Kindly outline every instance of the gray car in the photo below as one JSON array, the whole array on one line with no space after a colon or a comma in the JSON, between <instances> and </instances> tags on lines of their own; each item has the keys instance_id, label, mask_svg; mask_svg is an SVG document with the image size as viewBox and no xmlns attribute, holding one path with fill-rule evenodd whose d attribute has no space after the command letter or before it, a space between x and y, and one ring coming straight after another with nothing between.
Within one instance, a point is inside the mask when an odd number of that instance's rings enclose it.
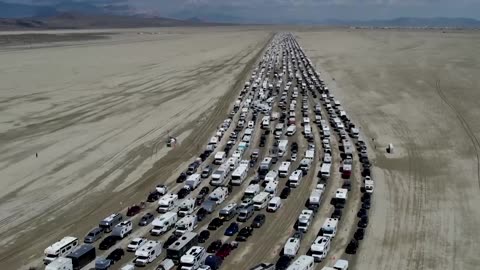
<instances>
[{"instance_id":1,"label":"gray car","mask_svg":"<svg viewBox=\"0 0 480 270\"><path fill-rule=\"evenodd\" d=\"M146 213L141 219L139 222L139 226L145 226L151 223L154 219L155 218L153 214L149 213Z\"/></svg>"},{"instance_id":2,"label":"gray car","mask_svg":"<svg viewBox=\"0 0 480 270\"><path fill-rule=\"evenodd\" d=\"M99 227L96 227L93 229L85 236L84 241L86 243L93 243L98 240L103 236L103 229Z\"/></svg>"}]
</instances>

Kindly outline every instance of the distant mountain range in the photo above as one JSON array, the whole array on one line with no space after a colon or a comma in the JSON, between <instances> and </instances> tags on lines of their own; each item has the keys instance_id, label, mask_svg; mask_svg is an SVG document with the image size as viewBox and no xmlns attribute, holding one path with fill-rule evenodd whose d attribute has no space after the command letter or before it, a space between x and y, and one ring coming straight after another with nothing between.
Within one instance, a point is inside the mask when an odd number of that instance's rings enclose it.
<instances>
[{"instance_id":1,"label":"distant mountain range","mask_svg":"<svg viewBox=\"0 0 480 270\"><path fill-rule=\"evenodd\" d=\"M428 18L415 18L403 17L389 20L379 20L357 21L340 20L332 19L324 21L322 24L326 25L337 26L345 26L368 27L386 27L409 28L419 27L432 28L480 28L480 21L475 19L467 18L446 18L442 17Z\"/></svg>"}]
</instances>

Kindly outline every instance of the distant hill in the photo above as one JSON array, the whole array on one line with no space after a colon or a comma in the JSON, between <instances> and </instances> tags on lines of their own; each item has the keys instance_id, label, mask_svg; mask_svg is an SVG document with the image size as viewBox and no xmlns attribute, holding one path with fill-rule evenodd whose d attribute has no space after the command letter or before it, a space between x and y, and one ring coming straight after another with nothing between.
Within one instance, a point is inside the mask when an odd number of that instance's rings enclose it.
<instances>
[{"instance_id":1,"label":"distant hill","mask_svg":"<svg viewBox=\"0 0 480 270\"><path fill-rule=\"evenodd\" d=\"M480 28L480 21L475 19L467 18L446 18L442 17L428 18L415 18L404 17L388 20L379 20L357 21L338 20L332 19L328 20L323 23L325 25L346 26L369 27L387 27L410 28L424 27L425 28Z\"/></svg>"},{"instance_id":2,"label":"distant hill","mask_svg":"<svg viewBox=\"0 0 480 270\"><path fill-rule=\"evenodd\" d=\"M0 30L34 30L57 29L90 29L113 28L129 28L152 27L183 26L191 26L214 25L214 24L195 20L191 21L157 17L155 18L148 18L136 16L123 16L100 14L102 15L86 15L74 13L62 13L54 16L12 19L0 19Z\"/></svg>"}]
</instances>

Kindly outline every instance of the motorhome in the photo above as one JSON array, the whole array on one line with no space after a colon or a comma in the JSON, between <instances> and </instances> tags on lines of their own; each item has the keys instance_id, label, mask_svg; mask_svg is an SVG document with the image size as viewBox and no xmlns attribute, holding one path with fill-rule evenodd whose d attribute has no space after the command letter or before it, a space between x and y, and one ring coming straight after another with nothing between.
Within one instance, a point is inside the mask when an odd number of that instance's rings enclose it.
<instances>
[{"instance_id":1,"label":"motorhome","mask_svg":"<svg viewBox=\"0 0 480 270\"><path fill-rule=\"evenodd\" d=\"M322 119L320 115L315 115L315 123L318 125L320 125Z\"/></svg>"},{"instance_id":2,"label":"motorhome","mask_svg":"<svg viewBox=\"0 0 480 270\"><path fill-rule=\"evenodd\" d=\"M333 267L334 270L348 270L349 262L346 260L340 259L336 261Z\"/></svg>"},{"instance_id":3,"label":"motorhome","mask_svg":"<svg viewBox=\"0 0 480 270\"><path fill-rule=\"evenodd\" d=\"M241 159L244 152L244 149L240 147L232 153L232 157L238 157L236 158Z\"/></svg>"},{"instance_id":4,"label":"motorhome","mask_svg":"<svg viewBox=\"0 0 480 270\"><path fill-rule=\"evenodd\" d=\"M245 222L253 215L255 210L253 205L251 203L250 205L246 205L240 208L239 207L237 221L241 222Z\"/></svg>"},{"instance_id":5,"label":"motorhome","mask_svg":"<svg viewBox=\"0 0 480 270\"><path fill-rule=\"evenodd\" d=\"M230 171L233 171L238 165L240 161L240 159L236 157L231 157L227 160L226 164L230 165L229 166Z\"/></svg>"},{"instance_id":6,"label":"motorhome","mask_svg":"<svg viewBox=\"0 0 480 270\"><path fill-rule=\"evenodd\" d=\"M290 176L288 180L289 180L289 186L293 188L297 187L301 182L303 175L303 174L302 170L295 170Z\"/></svg>"},{"instance_id":7,"label":"motorhome","mask_svg":"<svg viewBox=\"0 0 480 270\"><path fill-rule=\"evenodd\" d=\"M314 211L308 209L304 209L299 216L297 222L298 220L298 230L305 232L307 231L313 218Z\"/></svg>"},{"instance_id":8,"label":"motorhome","mask_svg":"<svg viewBox=\"0 0 480 270\"><path fill-rule=\"evenodd\" d=\"M289 167L290 169L291 162L285 161L286 162L282 162L280 166L278 171L279 173L279 177L283 178L288 176L289 171Z\"/></svg>"},{"instance_id":9,"label":"motorhome","mask_svg":"<svg viewBox=\"0 0 480 270\"><path fill-rule=\"evenodd\" d=\"M260 185L258 184L250 184L246 189L243 196L244 200L246 198L253 198L258 194L260 193Z\"/></svg>"},{"instance_id":10,"label":"motorhome","mask_svg":"<svg viewBox=\"0 0 480 270\"><path fill-rule=\"evenodd\" d=\"M296 125L292 124L294 125L289 125L287 129L286 134L288 136L293 136L296 132Z\"/></svg>"},{"instance_id":11,"label":"motorhome","mask_svg":"<svg viewBox=\"0 0 480 270\"><path fill-rule=\"evenodd\" d=\"M268 116L264 116L262 119L261 126L262 124L262 129L269 129L270 127L270 117Z\"/></svg>"},{"instance_id":12,"label":"motorhome","mask_svg":"<svg viewBox=\"0 0 480 270\"><path fill-rule=\"evenodd\" d=\"M45 270L71 270L73 269L72 260L69 258L62 257L58 257L50 263L45 267Z\"/></svg>"},{"instance_id":13,"label":"motorhome","mask_svg":"<svg viewBox=\"0 0 480 270\"><path fill-rule=\"evenodd\" d=\"M197 269L202 265L205 260L207 255L206 250L204 247L200 246L193 246L181 257L180 262L180 269L183 270L192 270Z\"/></svg>"},{"instance_id":14,"label":"motorhome","mask_svg":"<svg viewBox=\"0 0 480 270\"><path fill-rule=\"evenodd\" d=\"M240 164L233 172L231 178L231 184L234 185L241 185L246 178L248 174L248 170L249 168L247 163L246 167L244 164Z\"/></svg>"},{"instance_id":15,"label":"motorhome","mask_svg":"<svg viewBox=\"0 0 480 270\"><path fill-rule=\"evenodd\" d=\"M196 204L195 203L195 199L193 198L186 198L179 204L178 209L178 215L179 217L183 217L185 216L193 213L195 209Z\"/></svg>"},{"instance_id":16,"label":"motorhome","mask_svg":"<svg viewBox=\"0 0 480 270\"><path fill-rule=\"evenodd\" d=\"M228 179L227 177L230 170L230 165L226 163L223 164L215 170L211 177L210 184L213 186L221 186L225 185Z\"/></svg>"},{"instance_id":17,"label":"motorhome","mask_svg":"<svg viewBox=\"0 0 480 270\"><path fill-rule=\"evenodd\" d=\"M305 255L301 255L286 269L289 270L313 270L315 267L314 262L314 258L310 256Z\"/></svg>"},{"instance_id":18,"label":"motorhome","mask_svg":"<svg viewBox=\"0 0 480 270\"><path fill-rule=\"evenodd\" d=\"M43 260L44 264L48 264L60 257L64 257L73 252L75 248L79 245L79 240L75 237L67 236L56 242L44 250L44 254L45 256Z\"/></svg>"},{"instance_id":19,"label":"motorhome","mask_svg":"<svg viewBox=\"0 0 480 270\"><path fill-rule=\"evenodd\" d=\"M331 163L326 163L324 162L321 167L320 172L321 176L326 177L330 177L331 165Z\"/></svg>"},{"instance_id":20,"label":"motorhome","mask_svg":"<svg viewBox=\"0 0 480 270\"><path fill-rule=\"evenodd\" d=\"M283 133L284 125L283 123L278 123L278 125L277 123L275 127L274 134L276 139L279 139Z\"/></svg>"},{"instance_id":21,"label":"motorhome","mask_svg":"<svg viewBox=\"0 0 480 270\"><path fill-rule=\"evenodd\" d=\"M196 173L189 176L188 177L185 183L185 185L189 186L191 189L192 190L196 189L200 184L201 182L201 175L197 173Z\"/></svg>"},{"instance_id":22,"label":"motorhome","mask_svg":"<svg viewBox=\"0 0 480 270\"><path fill-rule=\"evenodd\" d=\"M236 203L231 203L227 205L219 211L219 216L223 218L228 221L234 218L237 213L238 207Z\"/></svg>"},{"instance_id":23,"label":"motorhome","mask_svg":"<svg viewBox=\"0 0 480 270\"><path fill-rule=\"evenodd\" d=\"M68 255L67 254L67 258L71 259L73 268L71 269L75 270L79 270L84 267L91 262L95 260L96 256L96 251L94 246L90 245L86 244L88 245L83 245L78 248Z\"/></svg>"},{"instance_id":24,"label":"motorhome","mask_svg":"<svg viewBox=\"0 0 480 270\"><path fill-rule=\"evenodd\" d=\"M198 243L198 237L197 233L191 232L186 232L186 233L182 235L182 236L169 246L167 248L167 258L172 259L176 264L180 263L180 259L192 246L196 246Z\"/></svg>"},{"instance_id":25,"label":"motorhome","mask_svg":"<svg viewBox=\"0 0 480 270\"><path fill-rule=\"evenodd\" d=\"M227 187L218 187L209 195L209 199L216 202L217 205L221 204L228 196L229 192Z\"/></svg>"},{"instance_id":26,"label":"motorhome","mask_svg":"<svg viewBox=\"0 0 480 270\"><path fill-rule=\"evenodd\" d=\"M264 180L267 184L268 183L272 181L277 181L278 179L278 171L276 170L270 170L266 175Z\"/></svg>"},{"instance_id":27,"label":"motorhome","mask_svg":"<svg viewBox=\"0 0 480 270\"><path fill-rule=\"evenodd\" d=\"M253 199L254 205L255 210L260 210L266 207L269 201L273 196L273 195L267 192L260 192L260 193L256 195Z\"/></svg>"},{"instance_id":28,"label":"motorhome","mask_svg":"<svg viewBox=\"0 0 480 270\"><path fill-rule=\"evenodd\" d=\"M116 236L121 239L125 238L127 236L132 233L133 228L132 223L130 220L126 220L116 225L113 230L112 233L113 236Z\"/></svg>"},{"instance_id":29,"label":"motorhome","mask_svg":"<svg viewBox=\"0 0 480 270\"><path fill-rule=\"evenodd\" d=\"M178 200L178 195L173 193L169 193L160 198L158 205L159 204L158 210L156 210L160 213L165 213L174 209Z\"/></svg>"},{"instance_id":30,"label":"motorhome","mask_svg":"<svg viewBox=\"0 0 480 270\"><path fill-rule=\"evenodd\" d=\"M338 221L338 219L334 218L327 218L322 227L321 226L320 234L324 236L329 236L327 237L333 238L336 236Z\"/></svg>"},{"instance_id":31,"label":"motorhome","mask_svg":"<svg viewBox=\"0 0 480 270\"><path fill-rule=\"evenodd\" d=\"M264 190L264 192L271 193L269 194L275 195L277 193L277 189L278 187L279 181L273 180L271 181L269 181Z\"/></svg>"},{"instance_id":32,"label":"motorhome","mask_svg":"<svg viewBox=\"0 0 480 270\"><path fill-rule=\"evenodd\" d=\"M259 171L263 171L265 172L269 170L270 170L270 168L272 164L272 158L270 157L265 157L261 162L260 164Z\"/></svg>"},{"instance_id":33,"label":"motorhome","mask_svg":"<svg viewBox=\"0 0 480 270\"><path fill-rule=\"evenodd\" d=\"M343 188L338 188L340 189L337 189L335 194L334 201L335 204L345 204L348 198L348 190Z\"/></svg>"},{"instance_id":34,"label":"motorhome","mask_svg":"<svg viewBox=\"0 0 480 270\"><path fill-rule=\"evenodd\" d=\"M315 189L313 190L312 190L309 197L308 206L309 209L318 208L320 205L321 199L323 194L323 190L321 189Z\"/></svg>"},{"instance_id":35,"label":"motorhome","mask_svg":"<svg viewBox=\"0 0 480 270\"><path fill-rule=\"evenodd\" d=\"M310 123L310 118L308 117L303 117L303 122L302 122L304 126L311 124Z\"/></svg>"},{"instance_id":36,"label":"motorhome","mask_svg":"<svg viewBox=\"0 0 480 270\"><path fill-rule=\"evenodd\" d=\"M310 124L305 124L304 127L304 134L306 138L308 138L312 137L312 130Z\"/></svg>"},{"instance_id":37,"label":"motorhome","mask_svg":"<svg viewBox=\"0 0 480 270\"><path fill-rule=\"evenodd\" d=\"M283 249L283 253L284 255L292 258L296 257L297 254L300 247L300 242L301 242L299 238L291 237L289 238L288 238L285 244Z\"/></svg>"},{"instance_id":38,"label":"motorhome","mask_svg":"<svg viewBox=\"0 0 480 270\"><path fill-rule=\"evenodd\" d=\"M273 197L269 202L267 208L267 212L275 212L282 206L282 202L281 198L277 196L278 197Z\"/></svg>"},{"instance_id":39,"label":"motorhome","mask_svg":"<svg viewBox=\"0 0 480 270\"><path fill-rule=\"evenodd\" d=\"M313 149L308 149L310 150L306 150L305 153L305 159L309 159L313 161L315 156L315 150Z\"/></svg>"},{"instance_id":40,"label":"motorhome","mask_svg":"<svg viewBox=\"0 0 480 270\"><path fill-rule=\"evenodd\" d=\"M288 140L279 140L278 143L278 157L283 157L286 152L287 152L288 146Z\"/></svg>"},{"instance_id":41,"label":"motorhome","mask_svg":"<svg viewBox=\"0 0 480 270\"><path fill-rule=\"evenodd\" d=\"M207 146L207 149L212 151L217 147L218 141L219 143L218 137L214 136L212 136Z\"/></svg>"},{"instance_id":42,"label":"motorhome","mask_svg":"<svg viewBox=\"0 0 480 270\"><path fill-rule=\"evenodd\" d=\"M325 153L324 157L323 158L323 163L326 163L331 164L332 160L332 158L330 154L329 153ZM329 169L328 171L330 171Z\"/></svg>"},{"instance_id":43,"label":"motorhome","mask_svg":"<svg viewBox=\"0 0 480 270\"><path fill-rule=\"evenodd\" d=\"M167 232L174 227L176 222L177 222L178 216L176 212L168 212L166 213L161 215L153 220L152 225L153 226L151 230L150 229L150 234L154 236L158 236L163 234Z\"/></svg>"},{"instance_id":44,"label":"motorhome","mask_svg":"<svg viewBox=\"0 0 480 270\"><path fill-rule=\"evenodd\" d=\"M364 181L365 191L367 193L373 193L374 189L374 181L372 180L366 180Z\"/></svg>"},{"instance_id":45,"label":"motorhome","mask_svg":"<svg viewBox=\"0 0 480 270\"><path fill-rule=\"evenodd\" d=\"M359 129L357 128L351 128L350 132L352 137L354 138L358 138L359 136Z\"/></svg>"},{"instance_id":46,"label":"motorhome","mask_svg":"<svg viewBox=\"0 0 480 270\"><path fill-rule=\"evenodd\" d=\"M162 249L163 244L159 241L150 240L140 248L135 253L136 258L134 262L136 266L145 266L153 261L161 255Z\"/></svg>"},{"instance_id":47,"label":"motorhome","mask_svg":"<svg viewBox=\"0 0 480 270\"><path fill-rule=\"evenodd\" d=\"M226 153L222 151L218 152L217 152L214 157L214 164L220 165L221 164L225 161L226 157Z\"/></svg>"},{"instance_id":48,"label":"motorhome","mask_svg":"<svg viewBox=\"0 0 480 270\"><path fill-rule=\"evenodd\" d=\"M175 230L174 234L179 235L183 235L184 233L193 231L198 225L197 216L192 214L185 216L176 222L175 226Z\"/></svg>"},{"instance_id":49,"label":"motorhome","mask_svg":"<svg viewBox=\"0 0 480 270\"><path fill-rule=\"evenodd\" d=\"M299 168L301 169L304 175L306 175L307 174L309 170L313 160L311 159L303 158L300 162Z\"/></svg>"},{"instance_id":50,"label":"motorhome","mask_svg":"<svg viewBox=\"0 0 480 270\"><path fill-rule=\"evenodd\" d=\"M318 236L314 241L311 246L310 249L311 256L315 258L315 262L320 262L326 258L328 253L330 249L331 238L327 236Z\"/></svg>"},{"instance_id":51,"label":"motorhome","mask_svg":"<svg viewBox=\"0 0 480 270\"><path fill-rule=\"evenodd\" d=\"M113 227L119 223L123 220L123 218L122 214L118 213L115 213L107 217L99 223L99 227L103 229L105 233L108 233L112 231Z\"/></svg>"}]
</instances>

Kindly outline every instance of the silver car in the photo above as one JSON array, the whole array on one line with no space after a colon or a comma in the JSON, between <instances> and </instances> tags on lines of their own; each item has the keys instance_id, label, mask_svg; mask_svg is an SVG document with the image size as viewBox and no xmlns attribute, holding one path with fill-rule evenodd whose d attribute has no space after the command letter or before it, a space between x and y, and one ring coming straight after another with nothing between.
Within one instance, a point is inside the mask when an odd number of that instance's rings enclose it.
<instances>
[{"instance_id":1,"label":"silver car","mask_svg":"<svg viewBox=\"0 0 480 270\"><path fill-rule=\"evenodd\" d=\"M96 227L90 231L85 237L84 239L84 243L93 243L98 240L103 236L103 229L99 227Z\"/></svg>"}]
</instances>

